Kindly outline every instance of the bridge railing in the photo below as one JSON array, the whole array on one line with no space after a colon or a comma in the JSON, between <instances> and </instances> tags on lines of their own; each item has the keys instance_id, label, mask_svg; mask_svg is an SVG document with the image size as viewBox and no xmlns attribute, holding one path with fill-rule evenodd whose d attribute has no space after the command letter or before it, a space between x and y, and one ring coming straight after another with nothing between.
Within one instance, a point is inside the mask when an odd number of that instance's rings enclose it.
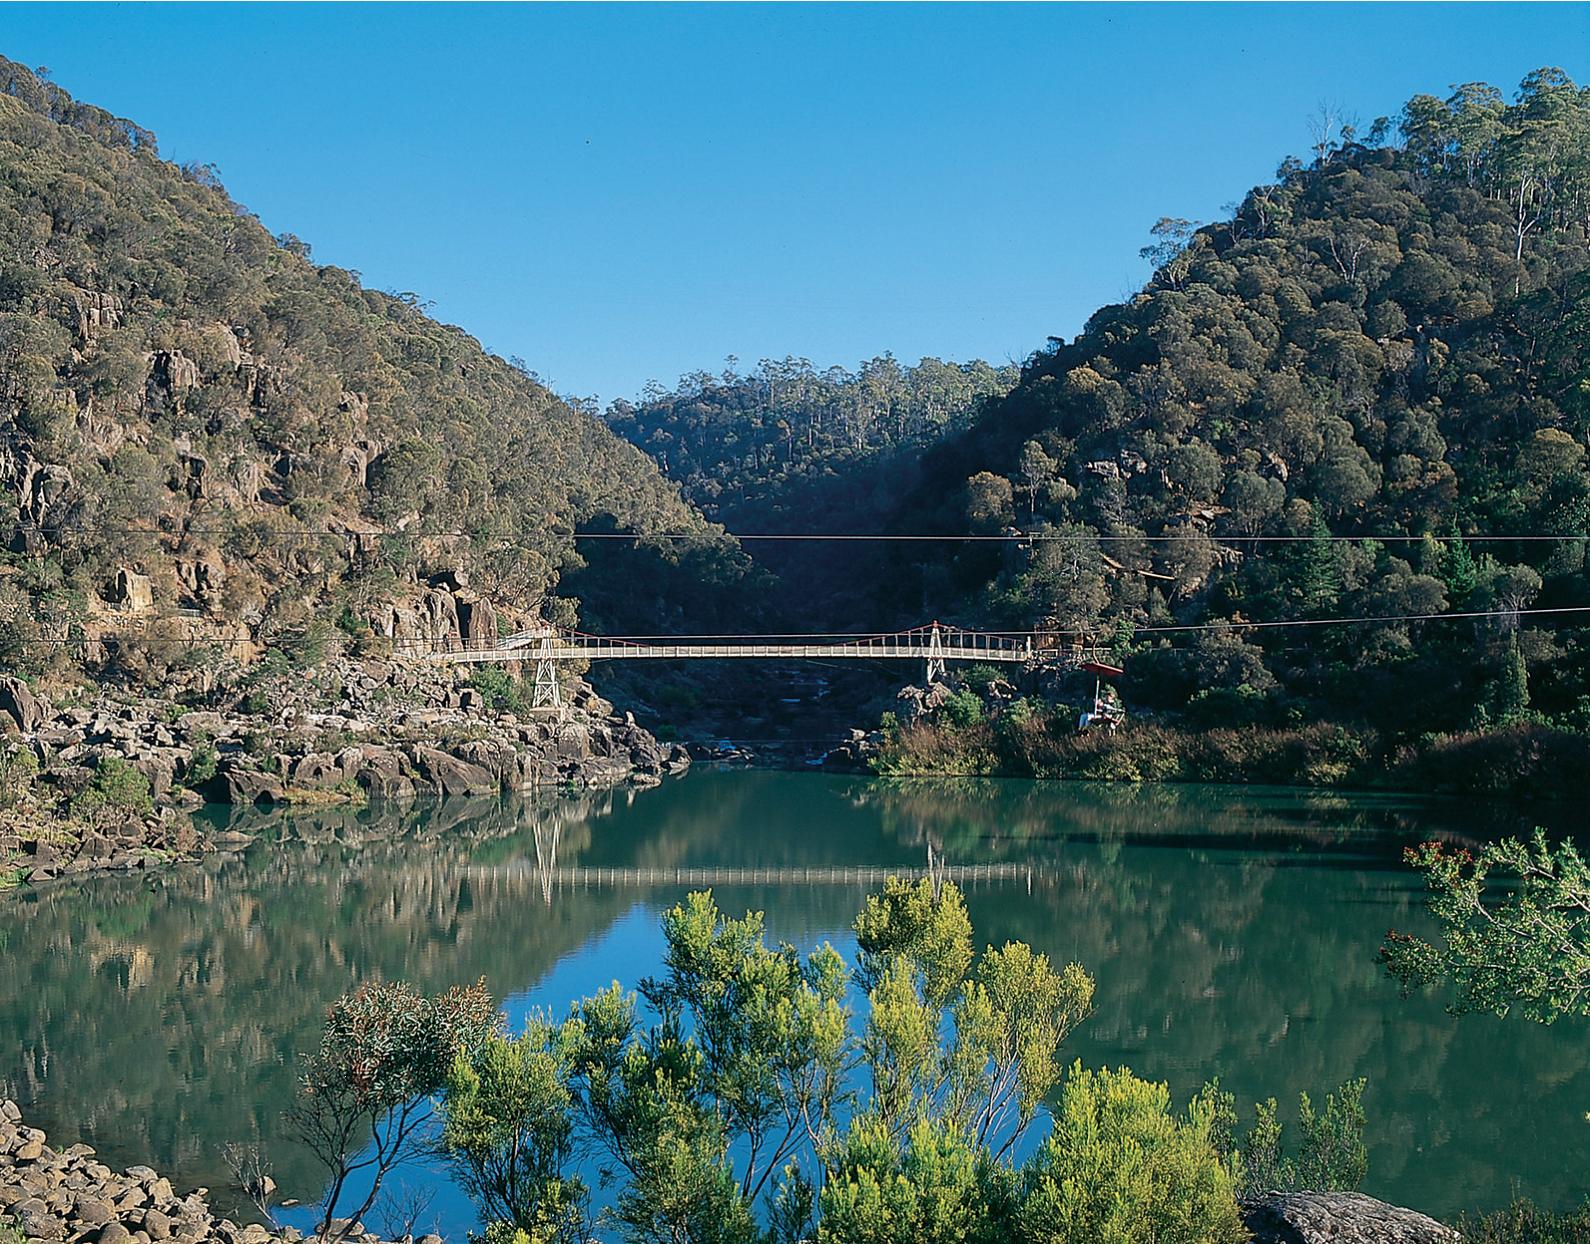
<instances>
[{"instance_id":1,"label":"bridge railing","mask_svg":"<svg viewBox=\"0 0 1590 1244\"><path fill-rule=\"evenodd\" d=\"M1063 636L1042 632L989 632L934 623L897 632L868 635L756 635L602 636L559 627L532 628L502 637L454 637L433 641L422 640L400 641L399 650L466 659L473 653L501 660L554 661L638 658L787 657L792 659L827 656L866 659L941 659L1073 666L1106 658L1106 651L1081 636Z\"/></svg>"}]
</instances>

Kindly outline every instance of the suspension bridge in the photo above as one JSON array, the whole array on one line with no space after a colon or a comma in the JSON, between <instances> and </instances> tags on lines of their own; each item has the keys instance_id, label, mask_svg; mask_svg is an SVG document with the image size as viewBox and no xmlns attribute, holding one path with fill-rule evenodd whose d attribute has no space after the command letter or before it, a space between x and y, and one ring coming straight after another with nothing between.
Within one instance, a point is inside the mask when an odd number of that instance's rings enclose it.
<instances>
[{"instance_id":1,"label":"suspension bridge","mask_svg":"<svg viewBox=\"0 0 1590 1244\"><path fill-rule=\"evenodd\" d=\"M949 661L1084 669L1109 675L1120 672L1108 662L1108 654L1079 635L1064 637L1052 632L987 632L935 622L897 632L862 636L782 635L605 637L548 625L493 639L449 639L429 646L427 656L444 663L534 663L532 708L562 708L557 668L560 663L605 660L757 659L768 660L916 660L925 662L928 683L940 680Z\"/></svg>"}]
</instances>

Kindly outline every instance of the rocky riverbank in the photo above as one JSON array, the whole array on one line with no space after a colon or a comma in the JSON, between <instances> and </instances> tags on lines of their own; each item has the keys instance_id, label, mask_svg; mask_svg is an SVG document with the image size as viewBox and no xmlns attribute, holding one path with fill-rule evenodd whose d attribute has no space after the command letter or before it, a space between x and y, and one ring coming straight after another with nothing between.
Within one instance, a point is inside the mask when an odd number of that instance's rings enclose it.
<instances>
[{"instance_id":1,"label":"rocky riverbank","mask_svg":"<svg viewBox=\"0 0 1590 1244\"><path fill-rule=\"evenodd\" d=\"M7 1231L19 1232L25 1244L203 1244L299 1244L304 1234L293 1227L275 1229L259 1224L238 1224L215 1213L207 1202L208 1190L201 1188L180 1196L169 1180L146 1166L133 1166L119 1173L97 1160L94 1148L79 1143L59 1151L51 1147L44 1131L27 1126L17 1104L0 1100L0 1239L7 1238ZM383 1244L377 1235L360 1231L344 1237L353 1244ZM426 1236L419 1244L442 1244L439 1236Z\"/></svg>"},{"instance_id":2,"label":"rocky riverbank","mask_svg":"<svg viewBox=\"0 0 1590 1244\"><path fill-rule=\"evenodd\" d=\"M69 689L54 697L15 678L0 678L0 885L97 870L144 868L236 845L229 830L215 830L188 815L205 802L257 805L380 801L486 795L551 787L596 788L621 784L651 785L690 766L685 748L663 743L584 684L573 685L562 713L526 712L509 675L486 678L423 662L343 657L308 670L256 671L221 690L188 687L159 698L129 691Z\"/></svg>"}]
</instances>

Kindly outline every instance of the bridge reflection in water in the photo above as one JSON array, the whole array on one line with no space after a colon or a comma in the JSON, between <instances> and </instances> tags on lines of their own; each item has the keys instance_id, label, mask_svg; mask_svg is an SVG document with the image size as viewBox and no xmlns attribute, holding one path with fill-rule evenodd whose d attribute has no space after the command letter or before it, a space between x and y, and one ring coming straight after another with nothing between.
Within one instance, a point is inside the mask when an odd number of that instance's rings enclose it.
<instances>
[{"instance_id":1,"label":"bridge reflection in water","mask_svg":"<svg viewBox=\"0 0 1590 1244\"><path fill-rule=\"evenodd\" d=\"M928 845L926 867L871 865L737 867L733 866L570 866L557 863L565 813L560 804L530 809L535 850L535 861L523 857L495 864L465 864L459 874L477 880L539 883L544 902L550 906L555 893L574 890L635 888L676 885L703 887L736 885L881 887L891 876L909 880L930 879L937 885L947 881L972 890L987 885L1019 884L1031 895L1035 874L1033 865L1012 863L949 864Z\"/></svg>"}]
</instances>

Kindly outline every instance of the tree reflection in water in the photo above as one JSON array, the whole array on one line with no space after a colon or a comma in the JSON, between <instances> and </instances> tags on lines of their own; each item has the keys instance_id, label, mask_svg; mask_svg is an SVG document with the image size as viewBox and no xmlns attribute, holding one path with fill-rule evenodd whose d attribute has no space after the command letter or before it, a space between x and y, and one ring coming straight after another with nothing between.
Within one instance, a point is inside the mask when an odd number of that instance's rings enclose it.
<instances>
[{"instance_id":1,"label":"tree reflection in water","mask_svg":"<svg viewBox=\"0 0 1590 1244\"><path fill-rule=\"evenodd\" d=\"M260 838L247 853L161 874L94 879L0 900L0 1092L18 1097L56 1138L84 1139L114 1163L149 1161L183 1183L224 1186L223 1143L259 1141L285 1194L312 1199L320 1176L282 1126L298 1053L313 1044L325 1005L366 978L406 978L428 992L484 975L496 994L561 1010L568 1000L539 987L553 969L564 995L652 971L654 914L692 887L656 878L677 869L714 869L723 908L767 910L770 935L805 947L828 937L842 947L867 885L839 874L857 866L921 867L928 844L955 864L1030 864L1033 882L966 885L980 940L1019 939L1087 966L1100 982L1096 1010L1074 1048L1089 1063L1126 1063L1186 1094L1214 1074L1244 1102L1368 1075L1372 1190L1438 1212L1505 1201L1512 1188L1564 1205L1583 1195L1590 1079L1580 1032L1470 1017L1458 1025L1432 999L1402 1003L1373 960L1385 928L1420 924L1419 882L1400 865L1402 845L1437 834L1479 838L1525 826L1506 812L1423 805L1413 799L1261 790L978 781L883 782L805 774L699 773L651 792L458 802L405 809L246 813L235 824ZM791 870L811 870L824 880L804 885Z\"/></svg>"}]
</instances>

